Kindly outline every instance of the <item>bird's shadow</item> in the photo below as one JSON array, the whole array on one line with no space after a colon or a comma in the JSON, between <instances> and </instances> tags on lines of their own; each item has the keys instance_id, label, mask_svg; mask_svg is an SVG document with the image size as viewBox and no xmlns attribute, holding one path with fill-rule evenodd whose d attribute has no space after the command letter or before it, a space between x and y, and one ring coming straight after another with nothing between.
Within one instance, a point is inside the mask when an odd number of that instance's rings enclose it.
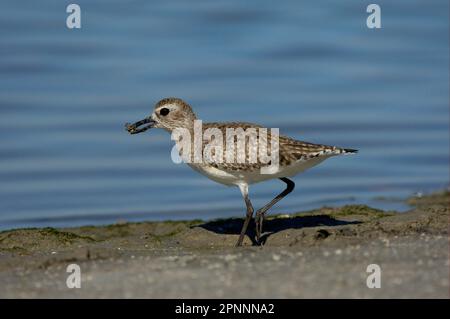
<instances>
[{"instance_id":1,"label":"bird's shadow","mask_svg":"<svg viewBox=\"0 0 450 319\"><path fill-rule=\"evenodd\" d=\"M328 215L315 215L311 216L297 216L290 218L285 218L275 217L264 221L263 226L263 230L264 234L262 235L259 244L256 240L255 224L254 219L251 220L246 233L249 237L254 245L263 245L272 234L288 229L298 229L307 227L328 226L337 226L362 223L358 221L344 221L335 219ZM219 234L240 234L243 223L243 219L237 218L230 218L232 219L211 221L197 226L216 233Z\"/></svg>"}]
</instances>

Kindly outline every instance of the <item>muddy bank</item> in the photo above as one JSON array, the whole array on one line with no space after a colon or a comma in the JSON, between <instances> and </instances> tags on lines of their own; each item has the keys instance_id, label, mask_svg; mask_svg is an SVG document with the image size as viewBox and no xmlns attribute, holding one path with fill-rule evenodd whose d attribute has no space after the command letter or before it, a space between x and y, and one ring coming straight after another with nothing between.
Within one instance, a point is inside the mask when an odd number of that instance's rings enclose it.
<instances>
[{"instance_id":1,"label":"muddy bank","mask_svg":"<svg viewBox=\"0 0 450 319\"><path fill-rule=\"evenodd\" d=\"M337 208L324 208L296 214L269 216L264 225L264 247L253 246L254 233L250 231L242 248L234 248L243 220L231 219L206 222L198 220L192 221L128 223L99 227L92 226L58 229L51 228L11 230L0 233L0 297L199 297L287 297L291 298L314 297L435 297L448 298L449 284L448 237L449 215L449 193L443 192L408 200L413 207L408 213L385 212L361 205L354 205ZM383 274L383 284L381 289L368 289L366 285L366 266L373 263L379 264ZM82 289L68 289L66 285L66 266L72 263L80 265L82 272Z\"/></svg>"}]
</instances>

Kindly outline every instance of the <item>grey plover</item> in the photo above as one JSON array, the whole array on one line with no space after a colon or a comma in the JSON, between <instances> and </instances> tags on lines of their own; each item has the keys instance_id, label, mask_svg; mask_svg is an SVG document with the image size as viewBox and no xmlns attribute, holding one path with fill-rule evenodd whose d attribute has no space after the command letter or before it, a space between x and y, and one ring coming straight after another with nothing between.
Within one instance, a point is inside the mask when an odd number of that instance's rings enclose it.
<instances>
[{"instance_id":1,"label":"grey plover","mask_svg":"<svg viewBox=\"0 0 450 319\"><path fill-rule=\"evenodd\" d=\"M332 156L357 152L357 150L310 143L293 139L282 135L274 135L271 131L264 135L259 130L264 128L256 124L240 122L224 122L220 123L203 123L200 132L204 133L209 129L218 129L225 137L229 129L258 129L255 140L267 142L272 136L277 137L278 149L271 144L267 146L267 154L271 154L277 151L277 167L269 173L262 173L261 169L274 163L258 160L249 161L250 152L257 152L257 143L248 136L243 137L246 142L243 150L235 147L232 151L235 156L233 161L226 160L214 161L203 157L200 161L186 162L190 167L216 182L226 185L239 187L246 206L246 216L236 246L241 246L254 213L253 207L249 197L249 185L271 179L278 178L286 184L286 188L266 205L256 211L255 217L256 231L256 242L260 244L263 221L266 213L272 206L294 190L295 183L289 178L314 166ZM152 128L162 128L173 134L175 130L182 129L186 132L195 134L195 122L199 121L189 104L178 98L166 98L157 102L151 115L140 121L130 124L126 124L127 131L132 134L140 133ZM237 161L238 152L244 152L244 161ZM225 143L237 143L237 136ZM194 151L192 147L189 147L189 154L192 155ZM220 160L225 157L224 152L220 154ZM206 145L201 145L203 151Z\"/></svg>"}]
</instances>

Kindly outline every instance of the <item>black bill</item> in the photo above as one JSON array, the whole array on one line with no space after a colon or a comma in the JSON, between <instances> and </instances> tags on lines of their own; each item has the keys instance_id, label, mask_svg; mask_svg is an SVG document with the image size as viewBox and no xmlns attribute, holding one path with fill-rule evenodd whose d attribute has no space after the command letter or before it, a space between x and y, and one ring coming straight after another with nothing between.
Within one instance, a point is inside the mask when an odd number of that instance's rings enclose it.
<instances>
[{"instance_id":1,"label":"black bill","mask_svg":"<svg viewBox=\"0 0 450 319\"><path fill-rule=\"evenodd\" d=\"M144 132L154 126L156 122L149 117L137 122L136 122L132 124L128 123L125 124L126 130L131 134L135 134L139 133Z\"/></svg>"}]
</instances>

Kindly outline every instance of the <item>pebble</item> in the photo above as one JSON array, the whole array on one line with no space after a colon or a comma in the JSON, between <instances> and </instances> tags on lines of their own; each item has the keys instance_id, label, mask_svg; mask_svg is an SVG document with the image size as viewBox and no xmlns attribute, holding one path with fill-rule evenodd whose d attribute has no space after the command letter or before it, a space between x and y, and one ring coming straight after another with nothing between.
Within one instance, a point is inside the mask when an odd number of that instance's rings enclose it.
<instances>
[{"instance_id":1,"label":"pebble","mask_svg":"<svg viewBox=\"0 0 450 319\"><path fill-rule=\"evenodd\" d=\"M279 261L281 258L281 256L279 255L274 254L273 253L272 258L274 261Z\"/></svg>"}]
</instances>

